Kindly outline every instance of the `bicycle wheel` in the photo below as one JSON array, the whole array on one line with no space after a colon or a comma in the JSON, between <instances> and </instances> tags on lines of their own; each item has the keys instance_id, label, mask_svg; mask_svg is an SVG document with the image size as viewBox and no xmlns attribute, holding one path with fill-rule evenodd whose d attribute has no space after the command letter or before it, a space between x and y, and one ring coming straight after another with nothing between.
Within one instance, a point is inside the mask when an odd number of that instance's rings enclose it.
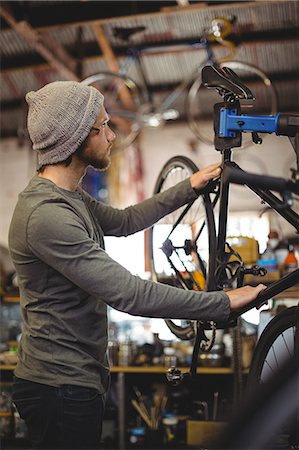
<instances>
[{"instance_id":1,"label":"bicycle wheel","mask_svg":"<svg viewBox=\"0 0 299 450\"><path fill-rule=\"evenodd\" d=\"M190 204L182 207L166 216L151 228L149 232L149 250L151 261L151 268L154 279L160 282L170 284L184 289L211 290L213 281L209 275L214 273L215 261L210 255L215 255L216 245L214 216L210 196L207 194L203 194ZM199 169L188 157L176 156L167 161L159 175L155 186L154 193L162 192L189 177ZM194 321L175 321L167 320L166 323L172 332L181 339L190 339L194 334Z\"/></svg>"},{"instance_id":2,"label":"bicycle wheel","mask_svg":"<svg viewBox=\"0 0 299 450\"><path fill-rule=\"evenodd\" d=\"M219 436L218 442L219 446L214 447L228 450L277 449L298 449L299 443L297 432L296 418L299 404L299 393L298 389L299 377L299 372L295 364L289 363L281 367L278 373L262 386L258 386L246 399L238 409L230 420L223 434ZM283 429L286 433L280 433Z\"/></svg>"},{"instance_id":3,"label":"bicycle wheel","mask_svg":"<svg viewBox=\"0 0 299 450\"><path fill-rule=\"evenodd\" d=\"M105 107L110 117L111 128L116 132L116 138L113 145L112 151L115 152L123 150L131 144L139 134L140 130L138 115L138 111L143 102L141 92L139 88L133 80L114 73L106 72L102 72L90 76L82 81L82 83L93 86L101 92L105 98Z\"/></svg>"},{"instance_id":4,"label":"bicycle wheel","mask_svg":"<svg viewBox=\"0 0 299 450\"><path fill-rule=\"evenodd\" d=\"M265 383L270 377L274 376L284 364L294 356L294 342L296 322L296 317L297 305L286 309L282 311L273 318L265 328L258 341L252 360L248 377L248 389L254 389L257 385Z\"/></svg>"},{"instance_id":5,"label":"bicycle wheel","mask_svg":"<svg viewBox=\"0 0 299 450\"><path fill-rule=\"evenodd\" d=\"M210 145L214 145L213 112L214 104L219 103L221 99L218 93L213 90L203 87L201 81L201 69L198 76L191 87L186 98L186 114L189 125L194 134L204 143ZM249 105L244 100L240 100L241 109L245 114L246 108L250 108L250 114L263 114L268 115L277 113L277 95L274 87L267 75L258 68L253 65L236 61L228 61L220 64L220 67L226 66L234 70L243 82L251 89L257 99ZM242 136L242 148L252 144L251 134L249 133Z\"/></svg>"},{"instance_id":6,"label":"bicycle wheel","mask_svg":"<svg viewBox=\"0 0 299 450\"><path fill-rule=\"evenodd\" d=\"M270 383L282 374L286 367L290 367L294 365L295 359L294 353L295 347L295 336L298 306L293 306L282 311L273 318L265 328L258 341L254 354L251 365L247 383L247 394L248 398L252 397L256 392L264 386L266 389L269 383ZM272 429L272 438L275 448L291 448L292 443L296 435L294 429L296 426L294 417L294 421L290 420L278 429ZM298 392L294 392L293 395L298 399Z\"/></svg>"}]
</instances>

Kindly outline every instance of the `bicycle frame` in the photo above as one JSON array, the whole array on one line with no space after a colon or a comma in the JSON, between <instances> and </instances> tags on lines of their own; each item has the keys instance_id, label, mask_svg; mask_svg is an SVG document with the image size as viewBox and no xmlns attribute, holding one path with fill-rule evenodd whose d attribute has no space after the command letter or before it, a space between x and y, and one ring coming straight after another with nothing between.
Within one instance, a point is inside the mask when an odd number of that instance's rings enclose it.
<instances>
[{"instance_id":1,"label":"bicycle frame","mask_svg":"<svg viewBox=\"0 0 299 450\"><path fill-rule=\"evenodd\" d=\"M209 266L216 269L208 273L207 291L222 290L226 287L239 287L243 284L244 274L249 273L260 272L258 268L246 269L240 257L237 270L229 277L227 272L230 256L237 252L226 251L227 243L227 226L230 184L234 181L234 177L230 177L230 171L237 171L236 183L244 184L255 194L280 215L299 232L299 216L291 207L289 196L282 200L271 191L283 193L288 189L292 192L299 193L299 149L293 144L297 159L297 172L293 174L294 181L286 180L276 177L261 177L244 171L232 161L232 148L241 146L242 131L253 131L253 141L261 144L261 139L257 136L257 131L272 133L294 137L299 133L299 117L293 116L260 116L240 115L240 105L238 98L252 99L253 95L238 79L234 72L209 68L205 81L207 87L216 89L224 98L224 102L214 106L215 149L222 154L222 171L218 185L218 190L215 190L215 184L211 183L200 193L203 197L207 192L216 194L213 206L219 201L218 232L216 236L215 222L208 233L213 235L212 241L216 241L216 252L210 252ZM170 382L178 384L187 376L195 377L201 342L207 341L204 330L213 330L231 327L235 327L236 345L235 349L237 353L238 330L240 331L239 317L246 312L255 307L259 307L274 296L297 284L299 280L299 268L270 285L259 294L255 300L238 310L231 312L228 319L224 322L196 322L196 333L191 365L189 373L184 373L173 367L168 370L167 378ZM299 321L299 305L298 303L296 317L290 328L294 330L294 367L298 369L299 335L298 331ZM240 357L238 353L235 360L236 389L235 393L237 405L241 397L242 389L242 368L240 362ZM192 243L195 247L202 229L202 227ZM259 349L259 358L267 367L267 360L261 358ZM274 345L271 351L277 364ZM261 337L260 343L264 346L265 340ZM232 284L237 280L237 286ZM213 74L213 70L219 73ZM267 352L271 350L267 347ZM274 339L279 338L275 335Z\"/></svg>"},{"instance_id":2,"label":"bicycle frame","mask_svg":"<svg viewBox=\"0 0 299 450\"><path fill-rule=\"evenodd\" d=\"M161 103L159 107L161 111L165 111L173 105L174 103L182 94L191 83L198 76L199 70L202 66L209 65L218 65L211 45L207 38L203 37L199 42L191 42L186 44L187 46L198 49L205 49L207 56L189 76L181 82L178 85ZM152 47L149 49L141 47L129 47L127 58L123 62L120 67L119 73L123 76L128 76L129 68L132 62L136 63L137 70L143 85L143 92L145 96L145 100L152 104L153 102L152 94L150 90L145 71L141 57L142 54L148 54L156 52L157 48ZM159 47L157 51L163 51Z\"/></svg>"},{"instance_id":3,"label":"bicycle frame","mask_svg":"<svg viewBox=\"0 0 299 450\"><path fill-rule=\"evenodd\" d=\"M239 169L246 175L247 173L240 168L237 164L231 161L231 150L225 150L222 156L222 163L223 171L220 180L219 211L218 227L217 246L217 254L214 256L216 260L216 273L218 268L225 265L228 259L228 253L225 251L227 238L227 223L230 183L223 179L223 174L226 167L233 167ZM230 320L234 320L242 314L256 306L260 305L274 296L288 288L293 286L299 281L299 268L295 271L282 277L279 281L272 283L260 294L256 300L237 312L230 315ZM289 223L299 232L299 215L289 206L284 205L280 198L267 189L260 189L250 185L246 184L248 188L266 203ZM215 279L214 274L211 274L212 281L208 281L208 290L219 289L223 289L226 280Z\"/></svg>"},{"instance_id":4,"label":"bicycle frame","mask_svg":"<svg viewBox=\"0 0 299 450\"><path fill-rule=\"evenodd\" d=\"M241 169L236 163L232 162L232 148L241 146L242 132L249 131L254 132L253 139L257 144L262 142L256 132L270 133L274 132L278 135L284 135L294 138L299 131L299 117L278 114L274 116L264 116L240 114L240 105L237 94L231 91L242 88L234 74L230 77L225 71L220 72L219 85L214 78L210 85L208 80L206 86L221 90L225 101L215 105L214 112L215 148L222 153L222 173L220 177L220 190L219 195L220 201L217 243L217 254L209 257L215 257L216 275L212 274L208 284L208 290L223 289L227 280L225 274L225 270L230 254L226 252L226 240L230 181L225 172L227 168L238 169L245 181L249 174ZM262 189L246 181L246 186L280 215L299 232L299 216L288 203L283 201L271 191L271 187ZM292 273L283 277L278 281L272 284L259 295L255 301L239 311L231 315L231 320L236 318L254 306L260 305L275 295L296 284L299 279L299 268ZM297 158L297 175L299 172L299 165L298 148L294 145ZM298 185L289 181L290 186L299 190ZM221 80L222 75L225 75L230 84L226 85L225 78ZM244 270L240 277L243 282ZM245 95L251 96L250 90Z\"/></svg>"}]
</instances>

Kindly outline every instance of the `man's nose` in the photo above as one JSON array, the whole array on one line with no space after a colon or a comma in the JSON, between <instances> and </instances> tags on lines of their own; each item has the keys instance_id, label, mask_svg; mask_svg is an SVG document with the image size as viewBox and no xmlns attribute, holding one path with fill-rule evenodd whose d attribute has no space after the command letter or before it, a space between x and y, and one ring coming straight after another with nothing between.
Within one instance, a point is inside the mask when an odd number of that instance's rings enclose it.
<instances>
[{"instance_id":1,"label":"man's nose","mask_svg":"<svg viewBox=\"0 0 299 450\"><path fill-rule=\"evenodd\" d=\"M116 136L116 135L113 130L109 127L108 135L108 139L110 143L111 142L115 140Z\"/></svg>"}]
</instances>

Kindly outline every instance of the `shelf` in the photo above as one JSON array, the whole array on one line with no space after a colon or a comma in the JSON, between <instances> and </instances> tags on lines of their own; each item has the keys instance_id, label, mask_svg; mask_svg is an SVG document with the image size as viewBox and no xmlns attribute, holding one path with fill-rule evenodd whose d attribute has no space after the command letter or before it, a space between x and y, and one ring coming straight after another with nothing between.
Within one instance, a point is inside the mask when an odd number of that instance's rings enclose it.
<instances>
[{"instance_id":1,"label":"shelf","mask_svg":"<svg viewBox=\"0 0 299 450\"><path fill-rule=\"evenodd\" d=\"M161 366L146 366L142 367L128 366L112 366L109 370L113 373L162 373L162 374L167 372L168 368ZM204 374L232 374L234 370L230 367L197 367L197 373ZM14 370L16 366L14 365L0 365L0 370ZM178 367L183 372L188 372L190 369L190 367Z\"/></svg>"},{"instance_id":2,"label":"shelf","mask_svg":"<svg viewBox=\"0 0 299 450\"><path fill-rule=\"evenodd\" d=\"M280 293L273 297L275 299L299 299L299 287L292 287Z\"/></svg>"},{"instance_id":3,"label":"shelf","mask_svg":"<svg viewBox=\"0 0 299 450\"><path fill-rule=\"evenodd\" d=\"M3 295L2 301L8 303L19 303L20 301L20 297L17 295L9 295L5 294L7 295Z\"/></svg>"},{"instance_id":4,"label":"shelf","mask_svg":"<svg viewBox=\"0 0 299 450\"><path fill-rule=\"evenodd\" d=\"M118 373L120 372L125 373L166 373L168 369L167 367L159 366L145 366L141 367L129 366L115 366L111 368L111 372ZM232 374L234 370L230 367L197 367L197 373L206 374ZM179 367L177 368L183 372L188 372L190 369L190 367Z\"/></svg>"},{"instance_id":5,"label":"shelf","mask_svg":"<svg viewBox=\"0 0 299 450\"><path fill-rule=\"evenodd\" d=\"M0 364L0 370L3 371L3 370L10 371L15 369L16 367L16 365L10 365L4 364Z\"/></svg>"},{"instance_id":6,"label":"shelf","mask_svg":"<svg viewBox=\"0 0 299 450\"><path fill-rule=\"evenodd\" d=\"M11 417L12 415L12 413L10 412L0 411L0 417Z\"/></svg>"}]
</instances>

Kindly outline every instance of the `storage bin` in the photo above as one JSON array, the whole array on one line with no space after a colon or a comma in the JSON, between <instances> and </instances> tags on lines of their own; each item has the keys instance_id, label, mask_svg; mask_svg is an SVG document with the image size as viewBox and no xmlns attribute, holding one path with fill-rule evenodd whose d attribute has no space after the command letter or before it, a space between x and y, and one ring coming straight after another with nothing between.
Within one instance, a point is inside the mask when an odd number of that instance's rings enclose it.
<instances>
[{"instance_id":1,"label":"storage bin","mask_svg":"<svg viewBox=\"0 0 299 450\"><path fill-rule=\"evenodd\" d=\"M197 421L187 420L187 445L192 446L197 446L208 447L216 443L220 435L223 431L225 427L226 423L218 421Z\"/></svg>"}]
</instances>

